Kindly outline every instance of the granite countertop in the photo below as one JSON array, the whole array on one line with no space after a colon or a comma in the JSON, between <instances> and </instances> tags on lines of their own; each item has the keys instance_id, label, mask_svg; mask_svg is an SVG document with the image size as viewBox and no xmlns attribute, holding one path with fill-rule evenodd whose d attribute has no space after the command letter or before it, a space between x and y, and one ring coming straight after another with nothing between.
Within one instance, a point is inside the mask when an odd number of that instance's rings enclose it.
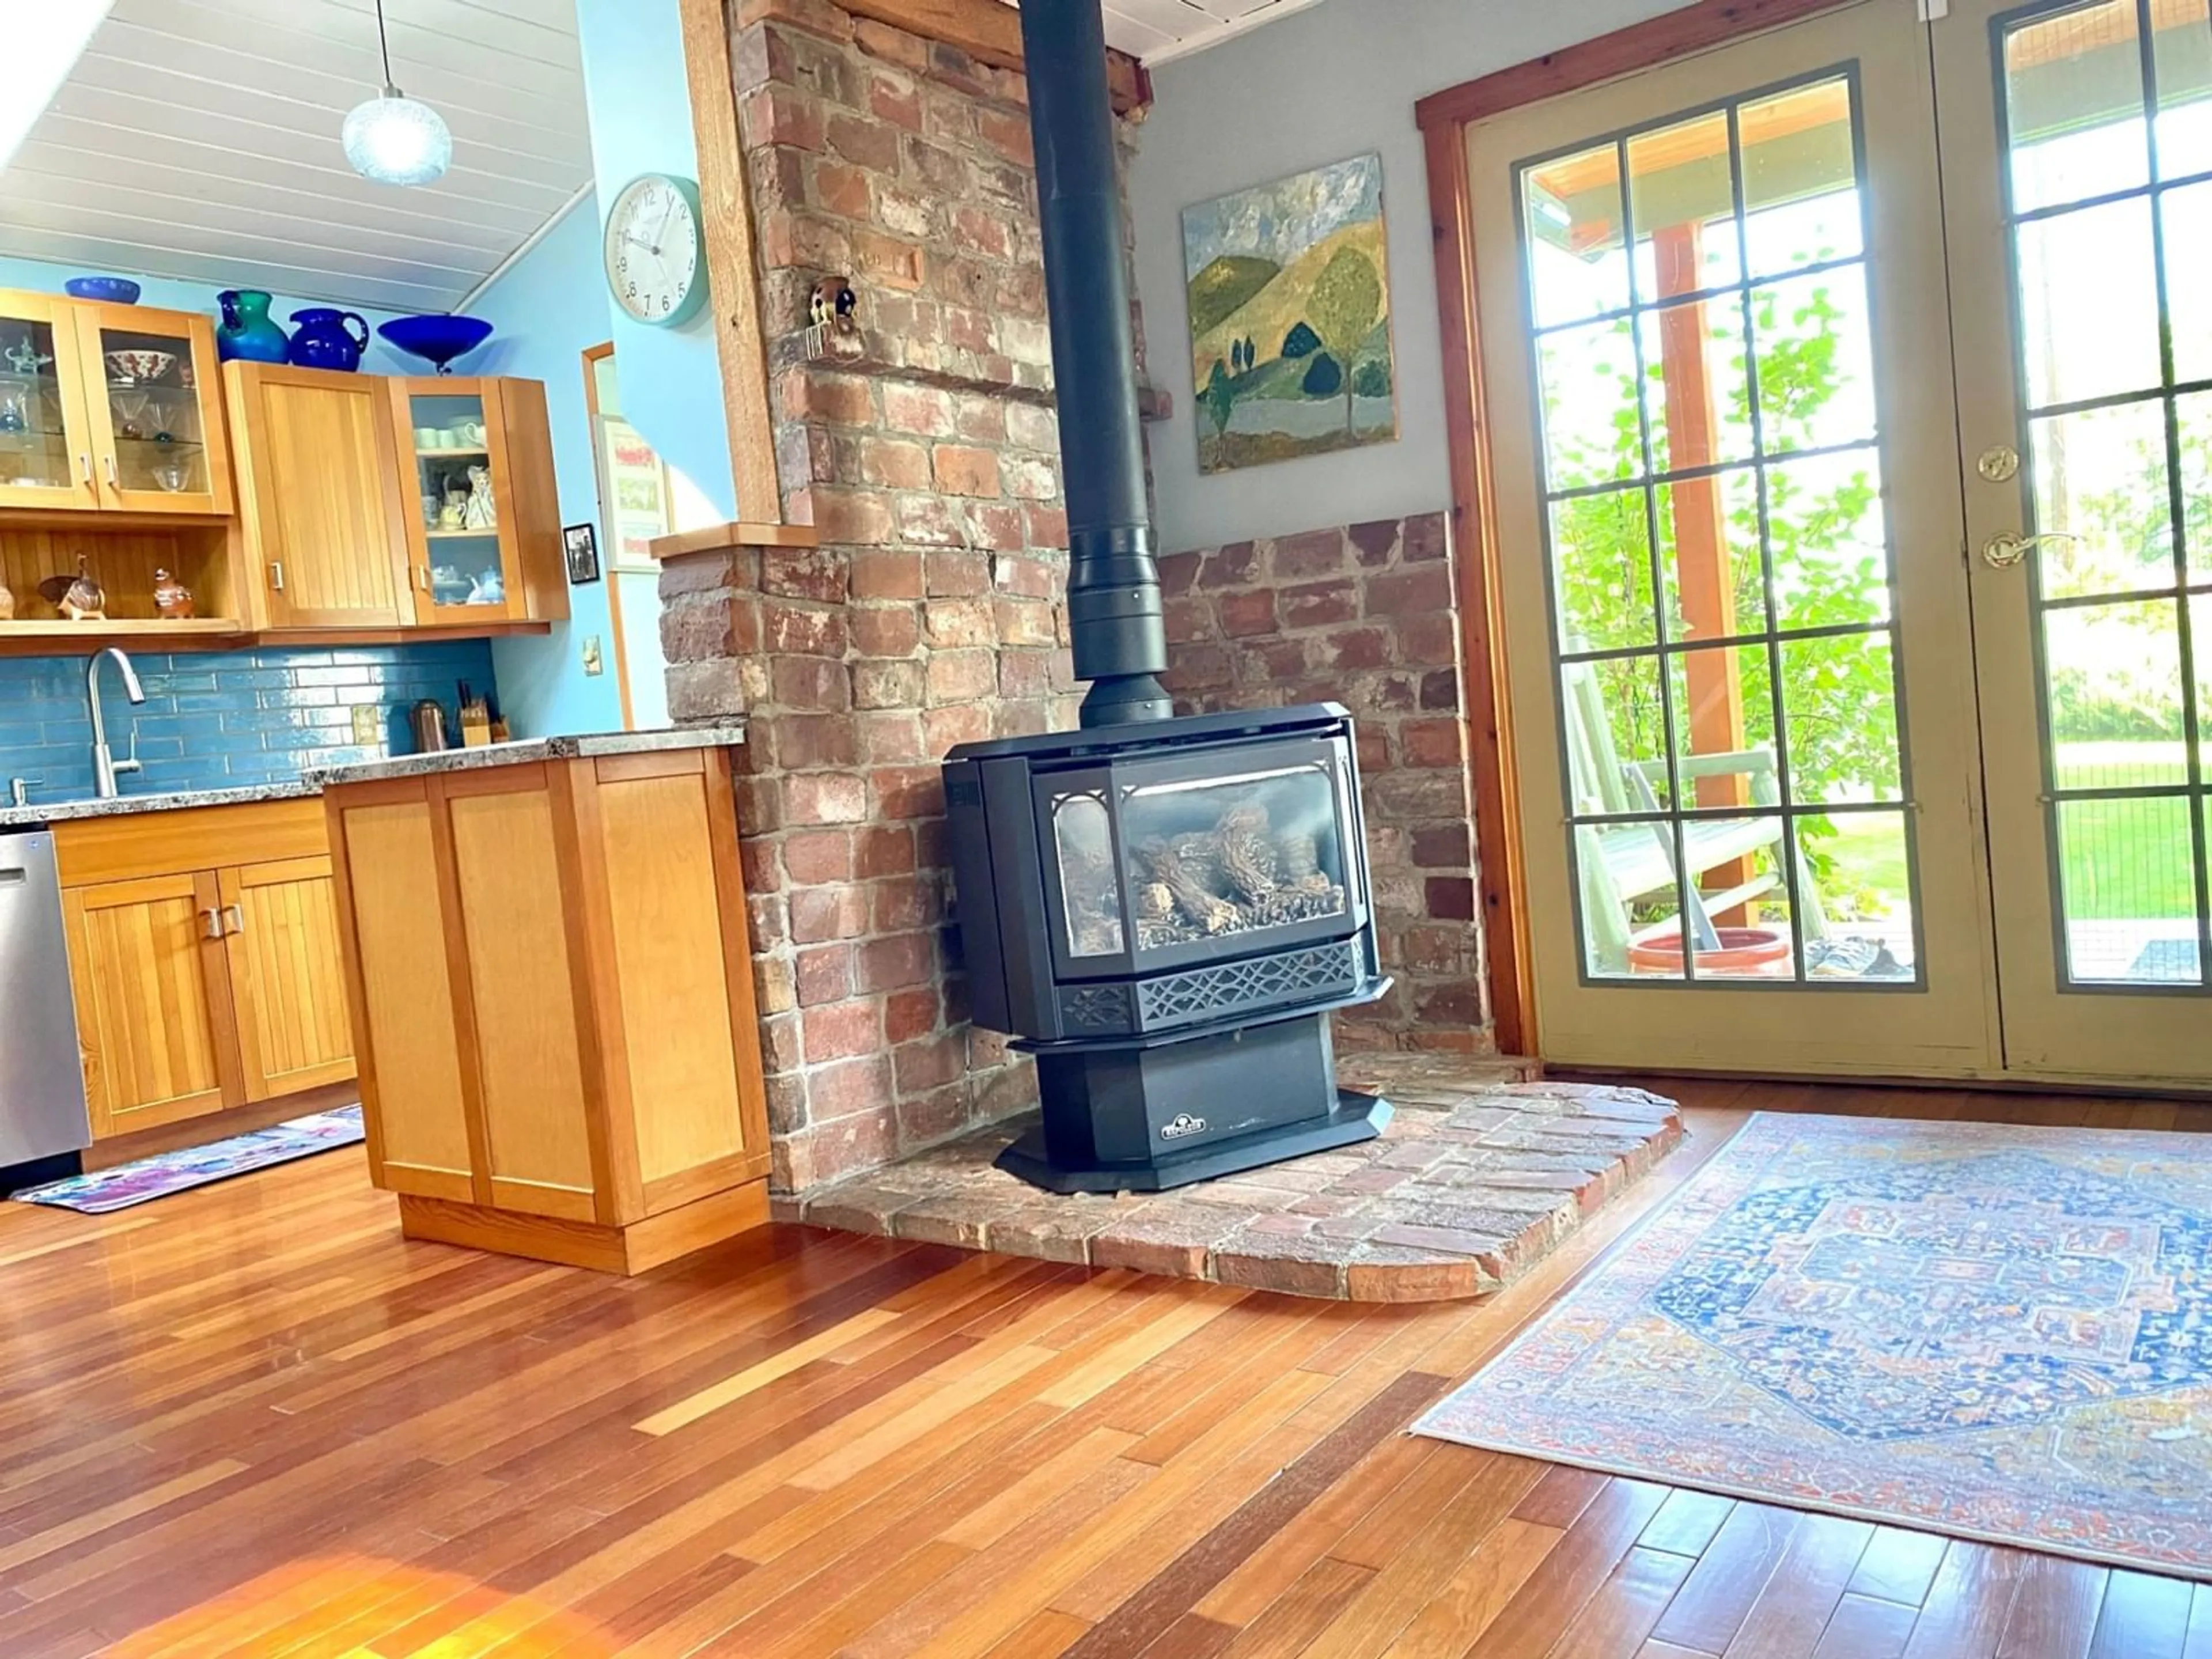
<instances>
[{"instance_id":1,"label":"granite countertop","mask_svg":"<svg viewBox=\"0 0 2212 1659\"><path fill-rule=\"evenodd\" d=\"M246 785L227 788L121 795L114 799L86 799L31 803L26 806L0 805L0 830L34 826L87 818L133 815L312 797L320 793L319 786L302 779Z\"/></svg>"},{"instance_id":2,"label":"granite countertop","mask_svg":"<svg viewBox=\"0 0 2212 1659\"><path fill-rule=\"evenodd\" d=\"M318 788L548 761L736 746L745 741L742 723L712 726L530 738L474 748L463 748L311 769L304 775L307 783Z\"/></svg>"}]
</instances>

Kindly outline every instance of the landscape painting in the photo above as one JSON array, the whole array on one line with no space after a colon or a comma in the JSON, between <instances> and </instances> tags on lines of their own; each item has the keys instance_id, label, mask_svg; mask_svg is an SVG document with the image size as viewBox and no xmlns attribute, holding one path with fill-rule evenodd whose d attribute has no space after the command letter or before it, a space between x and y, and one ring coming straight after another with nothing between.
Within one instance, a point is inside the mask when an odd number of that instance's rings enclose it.
<instances>
[{"instance_id":1,"label":"landscape painting","mask_svg":"<svg viewBox=\"0 0 2212 1659\"><path fill-rule=\"evenodd\" d=\"M1397 437L1380 156L1370 154L1230 194L1184 210L1183 225L1200 471L1205 474L1394 440Z\"/></svg>"}]
</instances>

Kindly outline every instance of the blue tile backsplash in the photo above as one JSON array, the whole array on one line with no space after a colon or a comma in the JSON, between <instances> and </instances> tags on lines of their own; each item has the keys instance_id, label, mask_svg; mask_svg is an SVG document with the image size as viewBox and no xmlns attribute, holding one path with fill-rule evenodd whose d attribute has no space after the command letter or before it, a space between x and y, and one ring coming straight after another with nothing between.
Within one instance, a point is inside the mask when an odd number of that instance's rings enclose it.
<instances>
[{"instance_id":1,"label":"blue tile backsplash","mask_svg":"<svg viewBox=\"0 0 2212 1659\"><path fill-rule=\"evenodd\" d=\"M446 705L448 731L457 731L458 688L464 682L479 694L495 691L489 643L467 641L399 646L131 656L147 697L140 706L129 703L112 664L101 671L102 699L111 746L119 758L127 753L134 725L144 770L119 780L125 795L219 788L291 779L307 768L410 751L408 709L425 697ZM33 803L82 799L94 793L84 678L88 653L74 657L0 659L0 804L10 779L30 779ZM365 748L355 743L352 710L362 704L380 708L380 744Z\"/></svg>"}]
</instances>

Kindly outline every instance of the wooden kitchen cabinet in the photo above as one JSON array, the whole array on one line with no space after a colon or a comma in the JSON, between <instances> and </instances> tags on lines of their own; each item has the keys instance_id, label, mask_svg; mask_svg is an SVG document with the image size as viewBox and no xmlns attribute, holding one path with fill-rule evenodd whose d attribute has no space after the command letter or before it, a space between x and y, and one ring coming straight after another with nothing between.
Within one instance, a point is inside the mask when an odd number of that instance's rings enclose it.
<instances>
[{"instance_id":1,"label":"wooden kitchen cabinet","mask_svg":"<svg viewBox=\"0 0 2212 1659\"><path fill-rule=\"evenodd\" d=\"M109 1138L349 1080L355 1070L331 868L319 802L308 799L65 821L55 826L65 919L94 1139Z\"/></svg>"},{"instance_id":2,"label":"wooden kitchen cabinet","mask_svg":"<svg viewBox=\"0 0 2212 1659\"><path fill-rule=\"evenodd\" d=\"M331 860L319 856L226 868L216 872L225 951L246 1101L257 1102L348 1079L356 1072L339 948Z\"/></svg>"},{"instance_id":3,"label":"wooden kitchen cabinet","mask_svg":"<svg viewBox=\"0 0 2212 1659\"><path fill-rule=\"evenodd\" d=\"M64 890L64 914L94 1135L105 1138L214 1112L243 1099L232 1032L232 1007L221 933L218 883L212 871L156 876Z\"/></svg>"},{"instance_id":4,"label":"wooden kitchen cabinet","mask_svg":"<svg viewBox=\"0 0 2212 1659\"><path fill-rule=\"evenodd\" d=\"M560 544L559 512L544 387L537 381L430 375L386 379L392 443L403 457L404 540L416 623L459 627L486 621L557 621L569 616L566 568Z\"/></svg>"},{"instance_id":5,"label":"wooden kitchen cabinet","mask_svg":"<svg viewBox=\"0 0 2212 1659\"><path fill-rule=\"evenodd\" d=\"M525 749L506 764L331 781L325 793L374 1180L396 1194L407 1235L620 1272L635 1273L765 1220L769 1149L728 755L722 747L538 758Z\"/></svg>"},{"instance_id":6,"label":"wooden kitchen cabinet","mask_svg":"<svg viewBox=\"0 0 2212 1659\"><path fill-rule=\"evenodd\" d=\"M231 467L212 325L204 316L151 307L99 303L16 290L0 290L0 509L144 514L170 519L228 518L232 511Z\"/></svg>"},{"instance_id":7,"label":"wooden kitchen cabinet","mask_svg":"<svg viewBox=\"0 0 2212 1659\"><path fill-rule=\"evenodd\" d=\"M415 621L416 609L410 594L401 489L404 468L394 446L384 383L379 376L234 361L223 368L226 396L237 452L240 526L254 626L277 629L392 627Z\"/></svg>"}]
</instances>

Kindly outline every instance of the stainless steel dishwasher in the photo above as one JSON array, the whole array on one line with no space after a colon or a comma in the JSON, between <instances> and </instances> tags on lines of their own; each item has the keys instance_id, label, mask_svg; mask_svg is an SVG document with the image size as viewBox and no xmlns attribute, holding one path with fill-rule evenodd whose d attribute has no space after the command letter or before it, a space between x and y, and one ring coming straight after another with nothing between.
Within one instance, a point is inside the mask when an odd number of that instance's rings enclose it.
<instances>
[{"instance_id":1,"label":"stainless steel dishwasher","mask_svg":"<svg viewBox=\"0 0 2212 1659\"><path fill-rule=\"evenodd\" d=\"M0 1193L73 1172L91 1137L52 834L45 829L0 830Z\"/></svg>"}]
</instances>

